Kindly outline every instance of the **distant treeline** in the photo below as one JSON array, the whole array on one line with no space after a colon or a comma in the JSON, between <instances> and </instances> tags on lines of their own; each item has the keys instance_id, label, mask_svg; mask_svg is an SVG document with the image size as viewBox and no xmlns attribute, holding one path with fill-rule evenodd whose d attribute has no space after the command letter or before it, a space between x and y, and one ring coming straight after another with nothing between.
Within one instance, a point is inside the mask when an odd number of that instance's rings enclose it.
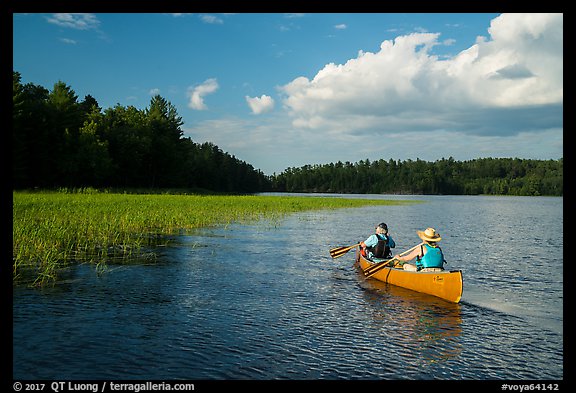
<instances>
[{"instance_id":1,"label":"distant treeline","mask_svg":"<svg viewBox=\"0 0 576 393\"><path fill-rule=\"evenodd\" d=\"M289 168L277 175L267 176L249 164L238 159L209 142L199 144L184 136L180 127L184 124L174 106L159 95L152 97L148 108L140 110L132 106L124 107L119 104L103 111L93 97L87 94L81 102L72 88L61 81L55 83L51 91L34 83L21 84L21 74L13 70L13 109L12 176L14 189L100 188L149 189L201 189L220 192L245 193L268 191L291 192L432 194L563 195L563 160L537 160L513 158L486 158L460 162L451 157L433 162L418 160L362 160L356 163L344 162Z\"/></svg>"},{"instance_id":2,"label":"distant treeline","mask_svg":"<svg viewBox=\"0 0 576 393\"><path fill-rule=\"evenodd\" d=\"M95 99L88 94L81 102L72 88L61 81L56 83L51 91L32 83L22 84L20 73L13 71L13 136L12 143L13 189L38 188L114 187L122 188L198 188L224 192L255 192L268 189L270 181L261 171L225 152L212 143L199 144L184 136L180 127L183 123L174 106L159 95L152 97L148 108L140 110L132 106L125 107L120 105L102 111Z\"/></svg>"},{"instance_id":3,"label":"distant treeline","mask_svg":"<svg viewBox=\"0 0 576 393\"><path fill-rule=\"evenodd\" d=\"M467 195L487 194L508 195L527 195L531 196L544 195L559 196L563 195L563 159L555 160L540 160L512 158L484 158L461 162L450 158L431 162L419 160L396 161L391 159L387 161L382 159L376 161L362 160L356 163L340 162L321 165L308 165L298 168L289 168L272 179L275 191L300 192L352 193L440 194Z\"/></svg>"}]
</instances>

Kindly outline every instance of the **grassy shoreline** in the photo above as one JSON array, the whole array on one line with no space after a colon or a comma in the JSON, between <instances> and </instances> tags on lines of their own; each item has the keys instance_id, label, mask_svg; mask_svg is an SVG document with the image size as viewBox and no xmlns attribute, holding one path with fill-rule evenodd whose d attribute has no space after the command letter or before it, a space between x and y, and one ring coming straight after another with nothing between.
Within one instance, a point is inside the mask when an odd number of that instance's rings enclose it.
<instances>
[{"instance_id":1,"label":"grassy shoreline","mask_svg":"<svg viewBox=\"0 0 576 393\"><path fill-rule=\"evenodd\" d=\"M225 226L234 222L254 222L261 219L278 220L288 214L310 210L347 208L371 205L393 205L409 203L414 201L353 199L320 197L242 195L229 196L223 195L181 195L163 194L69 193L47 192L37 193L13 191L13 282L32 280L32 285L43 285L56 279L60 269L74 263L94 263L97 269L112 260L128 262L143 256L142 247L166 241L168 235L208 226Z\"/></svg>"}]
</instances>

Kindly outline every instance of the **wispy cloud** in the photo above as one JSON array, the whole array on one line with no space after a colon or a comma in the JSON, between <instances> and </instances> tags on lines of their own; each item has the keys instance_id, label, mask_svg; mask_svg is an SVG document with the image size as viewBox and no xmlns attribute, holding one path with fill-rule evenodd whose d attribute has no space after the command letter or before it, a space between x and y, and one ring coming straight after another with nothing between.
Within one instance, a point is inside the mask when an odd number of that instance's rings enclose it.
<instances>
[{"instance_id":1,"label":"wispy cloud","mask_svg":"<svg viewBox=\"0 0 576 393\"><path fill-rule=\"evenodd\" d=\"M66 38L60 38L60 41L66 44L70 44L73 45L77 44L77 41L72 39Z\"/></svg>"},{"instance_id":2,"label":"wispy cloud","mask_svg":"<svg viewBox=\"0 0 576 393\"><path fill-rule=\"evenodd\" d=\"M347 25L345 24L338 24L333 27L338 30L343 30L347 28Z\"/></svg>"},{"instance_id":3,"label":"wispy cloud","mask_svg":"<svg viewBox=\"0 0 576 393\"><path fill-rule=\"evenodd\" d=\"M85 30L96 29L100 26L100 22L94 14L84 13L57 13L51 15L50 17L46 17L47 21L58 26L80 30Z\"/></svg>"},{"instance_id":4,"label":"wispy cloud","mask_svg":"<svg viewBox=\"0 0 576 393\"><path fill-rule=\"evenodd\" d=\"M200 15L200 19L205 23L210 24L222 24L224 23L222 19L216 16L212 15L204 14L205 15Z\"/></svg>"}]
</instances>

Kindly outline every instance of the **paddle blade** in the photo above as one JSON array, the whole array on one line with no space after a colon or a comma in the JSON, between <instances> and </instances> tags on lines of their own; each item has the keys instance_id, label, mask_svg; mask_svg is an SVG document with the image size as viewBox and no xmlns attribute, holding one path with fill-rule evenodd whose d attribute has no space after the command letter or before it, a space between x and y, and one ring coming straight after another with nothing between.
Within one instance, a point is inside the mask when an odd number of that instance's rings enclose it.
<instances>
[{"instance_id":1,"label":"paddle blade","mask_svg":"<svg viewBox=\"0 0 576 393\"><path fill-rule=\"evenodd\" d=\"M341 247L330 251L330 254L332 258L337 258L345 254L351 249L347 247Z\"/></svg>"},{"instance_id":2,"label":"paddle blade","mask_svg":"<svg viewBox=\"0 0 576 393\"><path fill-rule=\"evenodd\" d=\"M375 274L377 272L385 267L389 266L390 267L394 267L395 263L393 262L397 261L396 258L391 258L391 259L377 263L367 268L364 272L365 276L368 278Z\"/></svg>"},{"instance_id":3,"label":"paddle blade","mask_svg":"<svg viewBox=\"0 0 576 393\"><path fill-rule=\"evenodd\" d=\"M338 247L330 250L330 256L333 258L337 258L345 254L352 249L358 246L358 244L355 244L357 245L342 247Z\"/></svg>"}]
</instances>

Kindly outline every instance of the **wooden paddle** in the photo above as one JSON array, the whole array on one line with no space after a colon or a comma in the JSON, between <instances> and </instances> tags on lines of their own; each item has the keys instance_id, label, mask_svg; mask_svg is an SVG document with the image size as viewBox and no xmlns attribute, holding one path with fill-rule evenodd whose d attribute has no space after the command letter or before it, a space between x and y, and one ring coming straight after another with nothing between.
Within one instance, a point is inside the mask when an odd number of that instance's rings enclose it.
<instances>
[{"instance_id":1,"label":"wooden paddle","mask_svg":"<svg viewBox=\"0 0 576 393\"><path fill-rule=\"evenodd\" d=\"M356 244L351 246L347 246L337 247L330 250L330 256L333 258L337 258L345 254L352 249L355 248L361 244L359 243Z\"/></svg>"},{"instance_id":2,"label":"wooden paddle","mask_svg":"<svg viewBox=\"0 0 576 393\"><path fill-rule=\"evenodd\" d=\"M385 267L390 265L392 267L391 262L392 262L398 259L395 258L391 258L391 259L379 262L372 265L364 271L365 276L368 278L370 277L378 271Z\"/></svg>"},{"instance_id":3,"label":"wooden paddle","mask_svg":"<svg viewBox=\"0 0 576 393\"><path fill-rule=\"evenodd\" d=\"M367 268L364 272L366 278L370 278L372 276L377 272L388 265L393 261L398 259L395 257L385 261L379 262ZM411 252L418 247L424 244L425 243L420 243L408 250L398 255L399 256L403 256Z\"/></svg>"}]
</instances>

